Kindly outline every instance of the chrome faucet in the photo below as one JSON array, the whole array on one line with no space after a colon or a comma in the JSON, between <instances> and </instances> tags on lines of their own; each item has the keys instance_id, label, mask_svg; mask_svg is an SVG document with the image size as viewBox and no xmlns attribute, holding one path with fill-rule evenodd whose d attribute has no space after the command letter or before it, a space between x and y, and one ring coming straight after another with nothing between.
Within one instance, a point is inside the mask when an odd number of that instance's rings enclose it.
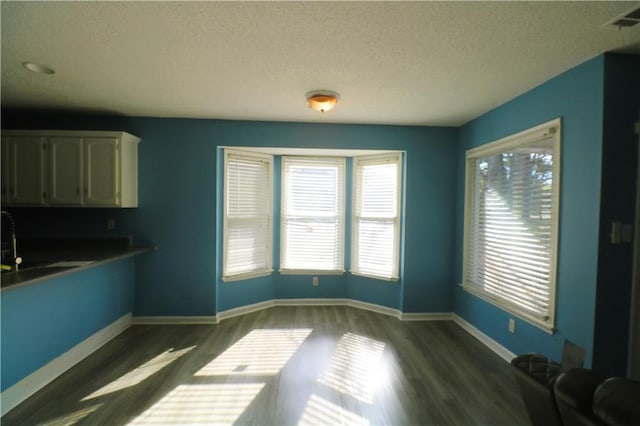
<instances>
[{"instance_id":1,"label":"chrome faucet","mask_svg":"<svg viewBox=\"0 0 640 426\"><path fill-rule=\"evenodd\" d=\"M1 215L6 218L10 229L11 239L11 248L12 252L11 261L12 265L2 265L3 269L7 267L11 270L18 271L20 263L23 261L17 254L17 240L16 235L15 222L11 214L7 211L1 211Z\"/></svg>"}]
</instances>

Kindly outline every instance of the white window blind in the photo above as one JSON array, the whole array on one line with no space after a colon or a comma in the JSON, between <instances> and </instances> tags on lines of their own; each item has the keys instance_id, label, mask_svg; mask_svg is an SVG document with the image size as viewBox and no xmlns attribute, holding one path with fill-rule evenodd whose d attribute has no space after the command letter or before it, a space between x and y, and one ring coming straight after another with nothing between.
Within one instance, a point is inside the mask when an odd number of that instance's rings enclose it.
<instances>
[{"instance_id":1,"label":"white window blind","mask_svg":"<svg viewBox=\"0 0 640 426\"><path fill-rule=\"evenodd\" d=\"M282 157L281 228L281 272L319 271L332 272L344 272L344 214L345 158Z\"/></svg>"},{"instance_id":2,"label":"white window blind","mask_svg":"<svg viewBox=\"0 0 640 426\"><path fill-rule=\"evenodd\" d=\"M354 184L353 192L354 196L352 230L352 255L351 272L355 274L396 281L399 277L399 258L401 183L401 153L395 153L390 155L359 157L354 158Z\"/></svg>"},{"instance_id":3,"label":"white window blind","mask_svg":"<svg viewBox=\"0 0 640 426\"><path fill-rule=\"evenodd\" d=\"M548 331L552 331L554 326L557 236L560 164L560 120L555 120L535 128L467 152L463 288Z\"/></svg>"},{"instance_id":4,"label":"white window blind","mask_svg":"<svg viewBox=\"0 0 640 426\"><path fill-rule=\"evenodd\" d=\"M228 281L269 274L272 269L272 186L273 163L272 156L225 150L224 232L223 281Z\"/></svg>"}]
</instances>

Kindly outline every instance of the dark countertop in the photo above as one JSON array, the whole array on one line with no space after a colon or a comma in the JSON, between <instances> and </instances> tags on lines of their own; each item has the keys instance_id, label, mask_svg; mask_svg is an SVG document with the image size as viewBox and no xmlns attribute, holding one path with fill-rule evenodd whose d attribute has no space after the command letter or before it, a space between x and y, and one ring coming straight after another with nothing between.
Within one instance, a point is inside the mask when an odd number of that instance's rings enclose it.
<instances>
[{"instance_id":1,"label":"dark countertop","mask_svg":"<svg viewBox=\"0 0 640 426\"><path fill-rule=\"evenodd\" d=\"M3 272L1 276L1 292L8 291L54 278L77 272L122 259L153 251L157 248L153 245L139 246L132 246L130 237L121 239L97 240L27 240L18 242L18 254L24 259L19 271ZM58 265L61 262L75 262Z\"/></svg>"}]
</instances>

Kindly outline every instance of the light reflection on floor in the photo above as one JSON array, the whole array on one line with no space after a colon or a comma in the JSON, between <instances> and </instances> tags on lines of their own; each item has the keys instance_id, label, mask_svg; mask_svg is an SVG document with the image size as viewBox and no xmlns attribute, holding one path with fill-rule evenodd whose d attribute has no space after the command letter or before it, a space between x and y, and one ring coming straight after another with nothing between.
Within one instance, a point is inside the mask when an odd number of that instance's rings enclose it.
<instances>
[{"instance_id":1,"label":"light reflection on floor","mask_svg":"<svg viewBox=\"0 0 640 426\"><path fill-rule=\"evenodd\" d=\"M88 406L76 411L54 419L50 420L45 423L46 426L70 426L74 425L81 420L89 416L103 405L102 403Z\"/></svg>"},{"instance_id":2,"label":"light reflection on floor","mask_svg":"<svg viewBox=\"0 0 640 426\"><path fill-rule=\"evenodd\" d=\"M344 425L367 426L370 424L369 420L359 416L333 403L314 394L312 394L306 404L298 425L316 425L320 426L329 425Z\"/></svg>"},{"instance_id":3,"label":"light reflection on floor","mask_svg":"<svg viewBox=\"0 0 640 426\"><path fill-rule=\"evenodd\" d=\"M351 333L346 333L339 340L328 370L320 377L319 382L368 404L372 403L376 387L383 385L386 380L384 366L382 359L385 344L376 340Z\"/></svg>"},{"instance_id":4,"label":"light reflection on floor","mask_svg":"<svg viewBox=\"0 0 640 426\"><path fill-rule=\"evenodd\" d=\"M187 348L175 351L173 348L162 353L133 370L130 371L116 380L101 388L81 400L84 401L108 394L114 392L136 385L151 376L176 360L196 347L195 345Z\"/></svg>"},{"instance_id":5,"label":"light reflection on floor","mask_svg":"<svg viewBox=\"0 0 640 426\"><path fill-rule=\"evenodd\" d=\"M239 375L245 376L254 375L274 375L278 373L308 336L313 329L255 329L242 338L214 360L197 372L194 376L216 376Z\"/></svg>"},{"instance_id":6,"label":"light reflection on floor","mask_svg":"<svg viewBox=\"0 0 640 426\"><path fill-rule=\"evenodd\" d=\"M265 385L264 383L248 383L246 384L198 384L180 385L170 392L159 401L128 424L133 425L190 425L233 424Z\"/></svg>"},{"instance_id":7,"label":"light reflection on floor","mask_svg":"<svg viewBox=\"0 0 640 426\"><path fill-rule=\"evenodd\" d=\"M237 422L261 392L272 380L269 376L277 376L311 333L312 329L255 329L248 333L213 360L196 372L191 380L187 380L171 390L158 401L131 421L128 425L175 425L230 424ZM302 425L312 424L325 425L369 425L369 419L351 411L342 403L347 397L368 405L360 407L366 411L372 406L377 387L386 384L385 368L382 356L385 348L385 343L353 333L345 333L338 341L327 369L314 380L318 387L329 389L341 400L328 400L312 392L306 400L302 399L305 408L298 419L288 419ZM88 396L83 401L123 390L141 382L195 348L194 346L178 350L167 350ZM56 419L55 426L72 425L88 416L101 405L96 405ZM251 419L260 419L259 405L248 414ZM349 402L348 406L359 407Z\"/></svg>"}]
</instances>

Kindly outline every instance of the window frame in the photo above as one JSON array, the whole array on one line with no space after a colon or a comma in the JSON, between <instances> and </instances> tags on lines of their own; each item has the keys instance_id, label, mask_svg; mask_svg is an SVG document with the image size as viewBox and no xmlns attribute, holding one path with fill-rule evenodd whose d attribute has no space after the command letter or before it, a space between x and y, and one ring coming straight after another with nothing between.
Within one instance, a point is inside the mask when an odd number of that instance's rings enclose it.
<instances>
[{"instance_id":1,"label":"window frame","mask_svg":"<svg viewBox=\"0 0 640 426\"><path fill-rule=\"evenodd\" d=\"M280 228L280 239L279 244L280 248L279 269L279 273L283 275L342 275L345 271L345 245L346 223L346 157L330 156L319 156L307 155L303 156L293 155L282 155L280 165L281 170L280 201L281 205L279 214ZM286 162L302 161L307 160L311 162L315 161L319 163L325 161L329 164L334 164L338 165L341 178L340 187L341 194L339 194L341 210L337 216L339 226L340 238L339 244L336 245L339 251L338 256L338 264L335 269L294 268L290 267L284 267L285 261L286 233L285 221L287 217L285 206L285 189L289 178L286 172Z\"/></svg>"},{"instance_id":2,"label":"window frame","mask_svg":"<svg viewBox=\"0 0 640 426\"><path fill-rule=\"evenodd\" d=\"M561 119L557 118L526 130L466 151L465 164L465 207L463 251L462 289L524 320L550 334L555 331L555 319L557 296L557 268L560 214L561 166ZM468 278L469 269L473 267L472 263L474 242L471 233L475 217L474 201L476 196L475 162L479 159L512 151L516 149L528 146L549 138L552 139L552 183L551 206L549 264L549 298L548 311L545 317L540 318L523 308L519 307L508 299L482 289L483 285L471 282Z\"/></svg>"},{"instance_id":3,"label":"window frame","mask_svg":"<svg viewBox=\"0 0 640 426\"><path fill-rule=\"evenodd\" d=\"M230 149L224 148L223 185L223 226L222 247L223 251L222 256L222 275L221 280L224 282L229 282L261 277L270 275L273 271L273 184L274 162L272 155ZM232 274L226 274L229 239L229 223L230 219L227 208L229 194L228 177L230 157L234 157L263 162L267 164L268 183L267 184L268 191L267 202L267 245L265 248L265 266L251 271Z\"/></svg>"},{"instance_id":4,"label":"window frame","mask_svg":"<svg viewBox=\"0 0 640 426\"><path fill-rule=\"evenodd\" d=\"M396 282L400 280L400 257L402 217L402 213L403 207L402 203L403 191L403 151L396 151L388 153L360 156L353 157L352 200L351 229L351 265L350 274L385 281ZM397 164L396 182L397 182L396 202L395 202L397 209L392 220L394 228L393 231L394 238L393 247L392 271L387 275L381 275L363 270L358 267L359 239L360 220L361 220L358 209L358 202L361 191L362 191L359 176L360 164L366 163L375 164L382 164L385 162L389 162ZM370 217L369 220L389 221L389 218L375 217Z\"/></svg>"}]
</instances>

